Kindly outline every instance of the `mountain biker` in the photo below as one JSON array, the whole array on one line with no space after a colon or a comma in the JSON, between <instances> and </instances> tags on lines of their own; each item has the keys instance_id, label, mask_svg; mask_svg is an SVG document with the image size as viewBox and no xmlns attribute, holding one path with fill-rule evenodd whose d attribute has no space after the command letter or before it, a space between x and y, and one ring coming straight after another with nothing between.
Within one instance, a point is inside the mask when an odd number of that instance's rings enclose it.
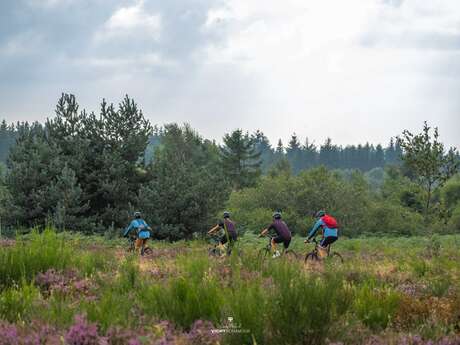
<instances>
[{"instance_id":1,"label":"mountain biker","mask_svg":"<svg viewBox=\"0 0 460 345\"><path fill-rule=\"evenodd\" d=\"M285 251L289 247L291 240L291 233L286 223L282 219L281 212L277 211L273 213L273 221L266 229L262 230L261 235L265 235L268 231L273 230L276 232L277 236L272 238L271 243L272 250L274 253L273 258L281 255L276 249L276 243L283 243Z\"/></svg>"},{"instance_id":2,"label":"mountain biker","mask_svg":"<svg viewBox=\"0 0 460 345\"><path fill-rule=\"evenodd\" d=\"M223 214L223 220L222 220L214 227L208 231L209 236L210 235L214 233L219 229L223 230L223 234L220 238L219 241L221 245L223 245L228 242L231 246L236 241L237 241L238 236L235 224L230 218L230 214L227 210Z\"/></svg>"},{"instance_id":3,"label":"mountain biker","mask_svg":"<svg viewBox=\"0 0 460 345\"><path fill-rule=\"evenodd\" d=\"M148 224L143 220L140 212L134 212L134 218L129 225L125 230L123 236L125 237L132 236L136 238L135 245L136 251L144 247L147 241L150 237L150 231L152 230Z\"/></svg>"},{"instance_id":4,"label":"mountain biker","mask_svg":"<svg viewBox=\"0 0 460 345\"><path fill-rule=\"evenodd\" d=\"M309 243L312 238L315 237L319 229L319 228L323 228L323 238L320 243L320 245L323 249L326 248L333 243L338 239L338 224L337 220L333 217L327 214L324 210L319 210L316 214L317 221L309 233L305 243Z\"/></svg>"}]
</instances>

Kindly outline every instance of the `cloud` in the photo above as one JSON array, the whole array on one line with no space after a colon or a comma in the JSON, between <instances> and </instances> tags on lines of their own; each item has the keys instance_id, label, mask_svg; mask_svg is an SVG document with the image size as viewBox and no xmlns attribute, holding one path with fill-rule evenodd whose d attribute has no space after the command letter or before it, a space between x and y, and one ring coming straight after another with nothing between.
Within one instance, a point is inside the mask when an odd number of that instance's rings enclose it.
<instances>
[{"instance_id":1,"label":"cloud","mask_svg":"<svg viewBox=\"0 0 460 345\"><path fill-rule=\"evenodd\" d=\"M141 37L157 40L160 38L161 26L161 15L154 13L148 13L144 6L144 1L140 0L134 5L127 7L122 7L116 10L108 20L104 24L100 31L96 32L95 37L96 42L113 39L128 38L138 39Z\"/></svg>"},{"instance_id":2,"label":"cloud","mask_svg":"<svg viewBox=\"0 0 460 345\"><path fill-rule=\"evenodd\" d=\"M232 128L263 129L274 143L281 137L285 143L292 132L322 142L328 135L341 144L369 141L384 143L404 129L419 130L423 119L439 126L444 139L450 144L460 145L456 128L460 127L460 102L457 96L460 91L460 3L456 0L284 0L189 0L78 0L19 0L0 3L0 114L10 120L23 119L41 120L52 111L57 97L64 91L75 93L83 106L95 111L102 97L116 101L126 93L134 97L154 123L188 122L207 137L219 139Z\"/></svg>"}]
</instances>

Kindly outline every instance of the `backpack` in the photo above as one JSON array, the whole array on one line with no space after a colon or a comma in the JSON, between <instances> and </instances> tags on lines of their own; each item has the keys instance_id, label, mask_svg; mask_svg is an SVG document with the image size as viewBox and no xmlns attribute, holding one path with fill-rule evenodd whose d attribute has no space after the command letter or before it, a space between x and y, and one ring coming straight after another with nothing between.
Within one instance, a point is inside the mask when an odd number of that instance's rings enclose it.
<instances>
[{"instance_id":1,"label":"backpack","mask_svg":"<svg viewBox=\"0 0 460 345\"><path fill-rule=\"evenodd\" d=\"M322 220L325 224L327 228L332 229L337 229L339 226L337 220L333 217L327 214L321 218Z\"/></svg>"}]
</instances>

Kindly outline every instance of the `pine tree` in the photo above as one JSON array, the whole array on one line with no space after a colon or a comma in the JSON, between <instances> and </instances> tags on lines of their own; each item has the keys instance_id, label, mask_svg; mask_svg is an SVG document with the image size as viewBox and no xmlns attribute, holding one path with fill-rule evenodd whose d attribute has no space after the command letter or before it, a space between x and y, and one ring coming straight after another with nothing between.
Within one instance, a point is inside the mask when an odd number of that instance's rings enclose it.
<instances>
[{"instance_id":1,"label":"pine tree","mask_svg":"<svg viewBox=\"0 0 460 345\"><path fill-rule=\"evenodd\" d=\"M267 172L269 167L274 163L275 153L271 146L270 142L263 132L257 130L251 137L252 142L254 143L254 147L256 151L260 153L261 167L262 172Z\"/></svg>"},{"instance_id":2,"label":"pine tree","mask_svg":"<svg viewBox=\"0 0 460 345\"><path fill-rule=\"evenodd\" d=\"M296 134L294 133L291 137L288 146L286 150L286 156L293 170L294 175L295 174L299 173L302 169L302 154L301 145Z\"/></svg>"},{"instance_id":3,"label":"pine tree","mask_svg":"<svg viewBox=\"0 0 460 345\"><path fill-rule=\"evenodd\" d=\"M252 141L247 133L243 134L242 130L238 129L224 136L224 145L221 149L221 154L224 171L228 178L231 182L235 190L239 190L244 187L253 186L261 172L260 169L261 165L260 156L260 152L257 152Z\"/></svg>"}]
</instances>

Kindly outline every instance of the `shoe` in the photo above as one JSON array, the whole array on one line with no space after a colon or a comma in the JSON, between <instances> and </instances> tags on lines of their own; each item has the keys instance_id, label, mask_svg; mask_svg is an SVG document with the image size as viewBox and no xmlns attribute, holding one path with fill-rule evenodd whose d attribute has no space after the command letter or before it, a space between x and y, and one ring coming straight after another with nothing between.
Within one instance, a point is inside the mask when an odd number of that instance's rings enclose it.
<instances>
[{"instance_id":1,"label":"shoe","mask_svg":"<svg viewBox=\"0 0 460 345\"><path fill-rule=\"evenodd\" d=\"M276 258L280 256L281 255L279 251L277 251L273 254L273 258Z\"/></svg>"}]
</instances>

